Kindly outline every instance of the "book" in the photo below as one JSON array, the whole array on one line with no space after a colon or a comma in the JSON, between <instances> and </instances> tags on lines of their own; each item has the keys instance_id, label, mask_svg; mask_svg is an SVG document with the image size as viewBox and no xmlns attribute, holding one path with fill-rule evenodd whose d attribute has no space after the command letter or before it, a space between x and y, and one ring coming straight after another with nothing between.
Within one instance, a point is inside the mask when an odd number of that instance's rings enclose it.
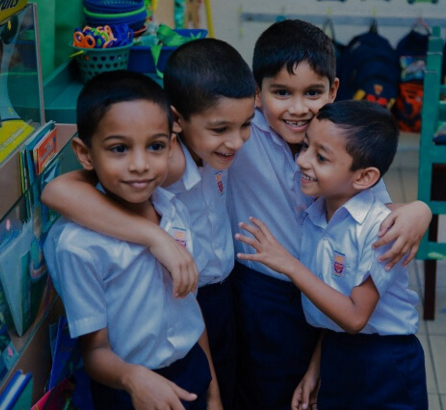
<instances>
[{"instance_id":1,"label":"book","mask_svg":"<svg viewBox=\"0 0 446 410\"><path fill-rule=\"evenodd\" d=\"M3 392L0 396L0 410L26 410L30 409L32 405L33 383L32 373L23 373L20 369L14 373L14 374Z\"/></svg>"},{"instance_id":2,"label":"book","mask_svg":"<svg viewBox=\"0 0 446 410\"><path fill-rule=\"evenodd\" d=\"M53 129L47 132L37 143L33 149L33 156L35 168L36 175L40 175L51 160L55 156L56 152L57 140L57 128L53 128Z\"/></svg>"}]
</instances>

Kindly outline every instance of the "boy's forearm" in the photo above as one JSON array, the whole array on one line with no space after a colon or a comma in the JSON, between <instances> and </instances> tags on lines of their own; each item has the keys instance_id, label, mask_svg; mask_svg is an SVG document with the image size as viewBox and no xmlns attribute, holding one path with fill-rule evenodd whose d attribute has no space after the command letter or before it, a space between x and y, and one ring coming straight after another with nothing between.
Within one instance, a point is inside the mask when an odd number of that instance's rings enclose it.
<instances>
[{"instance_id":1,"label":"boy's forearm","mask_svg":"<svg viewBox=\"0 0 446 410\"><path fill-rule=\"evenodd\" d=\"M352 333L357 333L364 327L368 320L376 305L371 306L368 300L351 297L354 295L347 296L332 288L317 277L310 271L299 261L295 259L292 264L288 264L287 271L283 273L290 278L293 282L301 291L315 306L347 332Z\"/></svg>"},{"instance_id":2,"label":"boy's forearm","mask_svg":"<svg viewBox=\"0 0 446 410\"><path fill-rule=\"evenodd\" d=\"M220 400L220 393L217 379L210 350L206 328L203 333L198 342L198 343L203 350L206 355L207 356L211 373L212 379L208 392L208 399L215 400Z\"/></svg>"},{"instance_id":3,"label":"boy's forearm","mask_svg":"<svg viewBox=\"0 0 446 410\"><path fill-rule=\"evenodd\" d=\"M77 171L72 173L62 175L49 183L42 194L42 202L62 215L71 220L90 229L122 240L139 244L149 247L153 245L154 241L158 235L169 235L157 225L142 217L132 213L95 188L96 180L93 174L83 171Z\"/></svg>"}]
</instances>

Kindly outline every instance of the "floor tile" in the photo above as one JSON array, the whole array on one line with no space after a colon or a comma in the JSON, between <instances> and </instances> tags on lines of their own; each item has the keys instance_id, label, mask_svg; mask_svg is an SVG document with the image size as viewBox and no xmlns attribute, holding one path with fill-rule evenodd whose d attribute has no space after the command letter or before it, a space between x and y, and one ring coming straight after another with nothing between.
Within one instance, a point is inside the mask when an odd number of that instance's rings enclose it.
<instances>
[{"instance_id":1,"label":"floor tile","mask_svg":"<svg viewBox=\"0 0 446 410\"><path fill-rule=\"evenodd\" d=\"M432 321L426 321L427 330L430 335L442 335L446 336L446 288L437 288L436 291L435 316L435 319ZM444 376L446 382L446 366ZM445 343L444 347L446 347L446 338Z\"/></svg>"},{"instance_id":2,"label":"floor tile","mask_svg":"<svg viewBox=\"0 0 446 410\"><path fill-rule=\"evenodd\" d=\"M405 202L404 197L404 192L399 169L392 169L388 173L384 175L384 181L388 192L391 198L393 203L401 203Z\"/></svg>"},{"instance_id":3,"label":"floor tile","mask_svg":"<svg viewBox=\"0 0 446 410\"><path fill-rule=\"evenodd\" d=\"M431 350L429 340L427 335L419 334L417 335L422 345L425 353L426 373L428 394L438 394L438 390L435 371L433 365Z\"/></svg>"},{"instance_id":4,"label":"floor tile","mask_svg":"<svg viewBox=\"0 0 446 410\"><path fill-rule=\"evenodd\" d=\"M444 355L446 344L446 334L442 336L429 335L429 339L433 358L433 367L434 373L438 387L438 393L441 394L446 395L446 355ZM433 394L433 391L429 390L429 383L428 385L428 392Z\"/></svg>"},{"instance_id":5,"label":"floor tile","mask_svg":"<svg viewBox=\"0 0 446 410\"><path fill-rule=\"evenodd\" d=\"M441 409L444 410L446 409L446 395L440 395L442 396L438 396L440 397Z\"/></svg>"},{"instance_id":6,"label":"floor tile","mask_svg":"<svg viewBox=\"0 0 446 410\"><path fill-rule=\"evenodd\" d=\"M441 408L440 396L435 394L429 394L428 396L429 406L429 410L443 410L442 406Z\"/></svg>"}]
</instances>

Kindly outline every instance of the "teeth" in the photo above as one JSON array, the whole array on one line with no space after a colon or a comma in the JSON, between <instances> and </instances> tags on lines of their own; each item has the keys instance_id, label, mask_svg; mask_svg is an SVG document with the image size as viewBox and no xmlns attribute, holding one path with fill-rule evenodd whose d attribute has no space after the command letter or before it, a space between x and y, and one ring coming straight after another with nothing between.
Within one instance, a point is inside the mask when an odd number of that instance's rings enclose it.
<instances>
[{"instance_id":1,"label":"teeth","mask_svg":"<svg viewBox=\"0 0 446 410\"><path fill-rule=\"evenodd\" d=\"M310 181L316 181L316 179L314 178L312 178L306 175L302 175L302 179L304 179Z\"/></svg>"},{"instance_id":2,"label":"teeth","mask_svg":"<svg viewBox=\"0 0 446 410\"><path fill-rule=\"evenodd\" d=\"M219 153L217 154L222 155L228 157L233 156L233 154Z\"/></svg>"},{"instance_id":3,"label":"teeth","mask_svg":"<svg viewBox=\"0 0 446 410\"><path fill-rule=\"evenodd\" d=\"M293 121L285 120L285 123L291 126L297 127L304 126L308 121L304 120L306 121Z\"/></svg>"}]
</instances>

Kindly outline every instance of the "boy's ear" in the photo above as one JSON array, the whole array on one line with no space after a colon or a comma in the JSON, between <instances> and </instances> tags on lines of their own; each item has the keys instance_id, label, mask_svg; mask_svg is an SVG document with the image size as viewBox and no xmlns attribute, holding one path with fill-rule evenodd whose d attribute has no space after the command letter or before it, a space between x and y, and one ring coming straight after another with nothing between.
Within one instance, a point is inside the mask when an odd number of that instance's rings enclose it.
<instances>
[{"instance_id":1,"label":"boy's ear","mask_svg":"<svg viewBox=\"0 0 446 410\"><path fill-rule=\"evenodd\" d=\"M175 133L172 133L171 138L169 142L168 150L169 150L168 158L170 159L172 156L175 148L177 144L178 143L177 138Z\"/></svg>"},{"instance_id":2,"label":"boy's ear","mask_svg":"<svg viewBox=\"0 0 446 410\"><path fill-rule=\"evenodd\" d=\"M260 109L262 105L261 96L261 92L260 88L256 85L255 103L256 108L258 108Z\"/></svg>"},{"instance_id":3,"label":"boy's ear","mask_svg":"<svg viewBox=\"0 0 446 410\"><path fill-rule=\"evenodd\" d=\"M330 102L334 102L336 98L339 87L340 82L339 78L336 77L333 82L330 89L329 94L329 96Z\"/></svg>"},{"instance_id":4,"label":"boy's ear","mask_svg":"<svg viewBox=\"0 0 446 410\"><path fill-rule=\"evenodd\" d=\"M380 171L375 167L367 167L369 168L364 168L356 171L355 177L353 181L353 187L357 190L361 191L372 187L379 181L380 177Z\"/></svg>"},{"instance_id":5,"label":"boy's ear","mask_svg":"<svg viewBox=\"0 0 446 410\"><path fill-rule=\"evenodd\" d=\"M71 145L74 152L78 160L84 169L90 171L94 169L93 163L92 163L89 149L81 139L77 137L76 137L72 139Z\"/></svg>"},{"instance_id":6,"label":"boy's ear","mask_svg":"<svg viewBox=\"0 0 446 410\"><path fill-rule=\"evenodd\" d=\"M171 106L171 109L173 113L174 122L173 125L173 132L177 134L180 133L181 133L182 129L180 122L182 121L182 117L174 106Z\"/></svg>"}]
</instances>

